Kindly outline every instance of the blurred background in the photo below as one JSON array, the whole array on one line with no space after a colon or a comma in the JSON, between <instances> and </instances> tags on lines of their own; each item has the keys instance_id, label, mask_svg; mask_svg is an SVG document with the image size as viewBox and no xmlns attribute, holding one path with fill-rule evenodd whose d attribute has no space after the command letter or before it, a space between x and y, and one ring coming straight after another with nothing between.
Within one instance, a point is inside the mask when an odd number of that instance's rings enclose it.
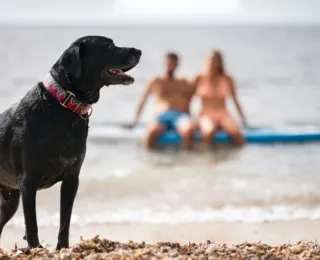
<instances>
[{"instance_id":1,"label":"blurred background","mask_svg":"<svg viewBox=\"0 0 320 260\"><path fill-rule=\"evenodd\" d=\"M0 109L4 110L17 101L32 87L43 79L53 64L73 40L84 35L97 34L112 38L117 45L138 47L143 51L141 62L131 73L137 80L131 87L112 87L103 89L99 103L95 105L91 123L91 131L96 127L107 129L110 122L128 122L132 119L143 88L150 78L164 73L164 56L167 51L174 51L182 55L178 74L191 80L202 71L207 54L214 48L220 48L224 54L227 71L234 77L237 86L239 98L249 122L258 126L297 128L306 127L320 129L320 58L320 1L316 0L149 0L104 0L78 1L0 0ZM102 139L89 140L86 160L82 169L80 189L75 203L72 230L85 226L134 223L147 224L168 224L229 222L262 223L273 221L314 221L320 219L320 205L319 144L247 145L238 151L225 146L212 152L195 150L190 152L171 150L152 152L145 150L138 142ZM37 207L39 227L57 227L59 222L59 184L53 188L39 193ZM9 224L12 229L23 229L24 223L21 207ZM153 119L153 102L149 101L144 111L142 121L147 122ZM198 113L199 106L196 99L192 106L194 115Z\"/></svg>"}]
</instances>

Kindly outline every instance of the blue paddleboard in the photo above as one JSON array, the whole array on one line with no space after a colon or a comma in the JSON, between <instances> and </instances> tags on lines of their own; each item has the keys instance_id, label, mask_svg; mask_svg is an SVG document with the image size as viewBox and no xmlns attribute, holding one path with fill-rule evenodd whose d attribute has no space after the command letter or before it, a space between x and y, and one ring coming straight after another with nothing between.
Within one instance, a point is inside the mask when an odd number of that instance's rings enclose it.
<instances>
[{"instance_id":1,"label":"blue paddleboard","mask_svg":"<svg viewBox=\"0 0 320 260\"><path fill-rule=\"evenodd\" d=\"M320 141L320 129L310 128L303 127L305 128L272 128L250 129L243 129L242 131L247 143L284 143L307 142L316 142ZM119 126L106 126L104 127L92 126L89 131L89 139L104 140L115 140L119 141L134 140L141 140L145 138L147 131L145 127L137 127L133 129L126 129ZM158 139L159 143L170 144L179 143L181 140L180 136L174 131L168 131L160 136ZM231 141L230 137L225 133L220 131L214 136L214 141L218 143L230 143ZM201 140L201 136L199 132L195 136L195 140Z\"/></svg>"},{"instance_id":2,"label":"blue paddleboard","mask_svg":"<svg viewBox=\"0 0 320 260\"><path fill-rule=\"evenodd\" d=\"M308 131L310 132L298 132L274 130L270 129L269 130L265 129L261 129L253 130L247 129L249 130L243 130L242 132L247 143L268 143L293 142L320 141L320 131L318 132ZM177 143L181 141L180 136L175 132L167 132L159 137L158 140L161 143ZM213 140L217 143L231 143L231 138L225 133L220 131L214 136ZM201 135L202 134L198 133L194 136L196 140L202 140Z\"/></svg>"}]
</instances>

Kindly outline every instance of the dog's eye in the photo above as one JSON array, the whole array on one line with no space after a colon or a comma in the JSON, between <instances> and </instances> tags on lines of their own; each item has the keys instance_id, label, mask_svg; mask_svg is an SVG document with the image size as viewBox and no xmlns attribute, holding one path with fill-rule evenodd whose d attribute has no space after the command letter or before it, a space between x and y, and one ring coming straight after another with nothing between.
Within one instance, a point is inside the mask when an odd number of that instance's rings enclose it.
<instances>
[{"instance_id":1,"label":"dog's eye","mask_svg":"<svg viewBox=\"0 0 320 260\"><path fill-rule=\"evenodd\" d=\"M108 48L106 49L110 49L113 47L109 44L103 44L101 47L105 49Z\"/></svg>"}]
</instances>

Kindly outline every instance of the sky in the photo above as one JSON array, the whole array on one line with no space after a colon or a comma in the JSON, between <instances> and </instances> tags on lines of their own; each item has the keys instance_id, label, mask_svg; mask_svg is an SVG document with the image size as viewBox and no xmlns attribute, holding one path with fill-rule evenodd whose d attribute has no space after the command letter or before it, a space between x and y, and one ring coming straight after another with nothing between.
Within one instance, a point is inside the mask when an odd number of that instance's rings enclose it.
<instances>
[{"instance_id":1,"label":"sky","mask_svg":"<svg viewBox=\"0 0 320 260\"><path fill-rule=\"evenodd\" d=\"M0 23L41 24L45 25L48 24L99 24L103 25L108 24L126 25L141 24L242 24L320 24L320 0L56 0L52 1L40 0L0 0Z\"/></svg>"}]
</instances>

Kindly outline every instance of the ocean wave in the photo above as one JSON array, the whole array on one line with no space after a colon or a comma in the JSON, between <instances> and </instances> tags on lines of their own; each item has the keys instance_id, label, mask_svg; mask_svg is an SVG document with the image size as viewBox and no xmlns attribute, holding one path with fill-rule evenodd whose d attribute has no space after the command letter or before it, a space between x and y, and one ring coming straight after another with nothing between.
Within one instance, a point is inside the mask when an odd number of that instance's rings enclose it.
<instances>
[{"instance_id":1,"label":"ocean wave","mask_svg":"<svg viewBox=\"0 0 320 260\"><path fill-rule=\"evenodd\" d=\"M175 210L152 210L147 208L138 210L128 210L124 209L115 211L102 210L98 212L74 212L71 222L74 225L82 226L98 224L140 223L157 224L172 224L214 222L232 222L257 223L275 221L304 220L320 220L320 207L310 208L300 208L289 206L278 205L266 208L252 207L237 207L229 206L219 209L196 210L189 208L183 208ZM59 226L59 212L51 213L47 211L40 211L38 214L38 224L40 227ZM22 213L12 219L7 225L17 227L24 227L24 219Z\"/></svg>"}]
</instances>

